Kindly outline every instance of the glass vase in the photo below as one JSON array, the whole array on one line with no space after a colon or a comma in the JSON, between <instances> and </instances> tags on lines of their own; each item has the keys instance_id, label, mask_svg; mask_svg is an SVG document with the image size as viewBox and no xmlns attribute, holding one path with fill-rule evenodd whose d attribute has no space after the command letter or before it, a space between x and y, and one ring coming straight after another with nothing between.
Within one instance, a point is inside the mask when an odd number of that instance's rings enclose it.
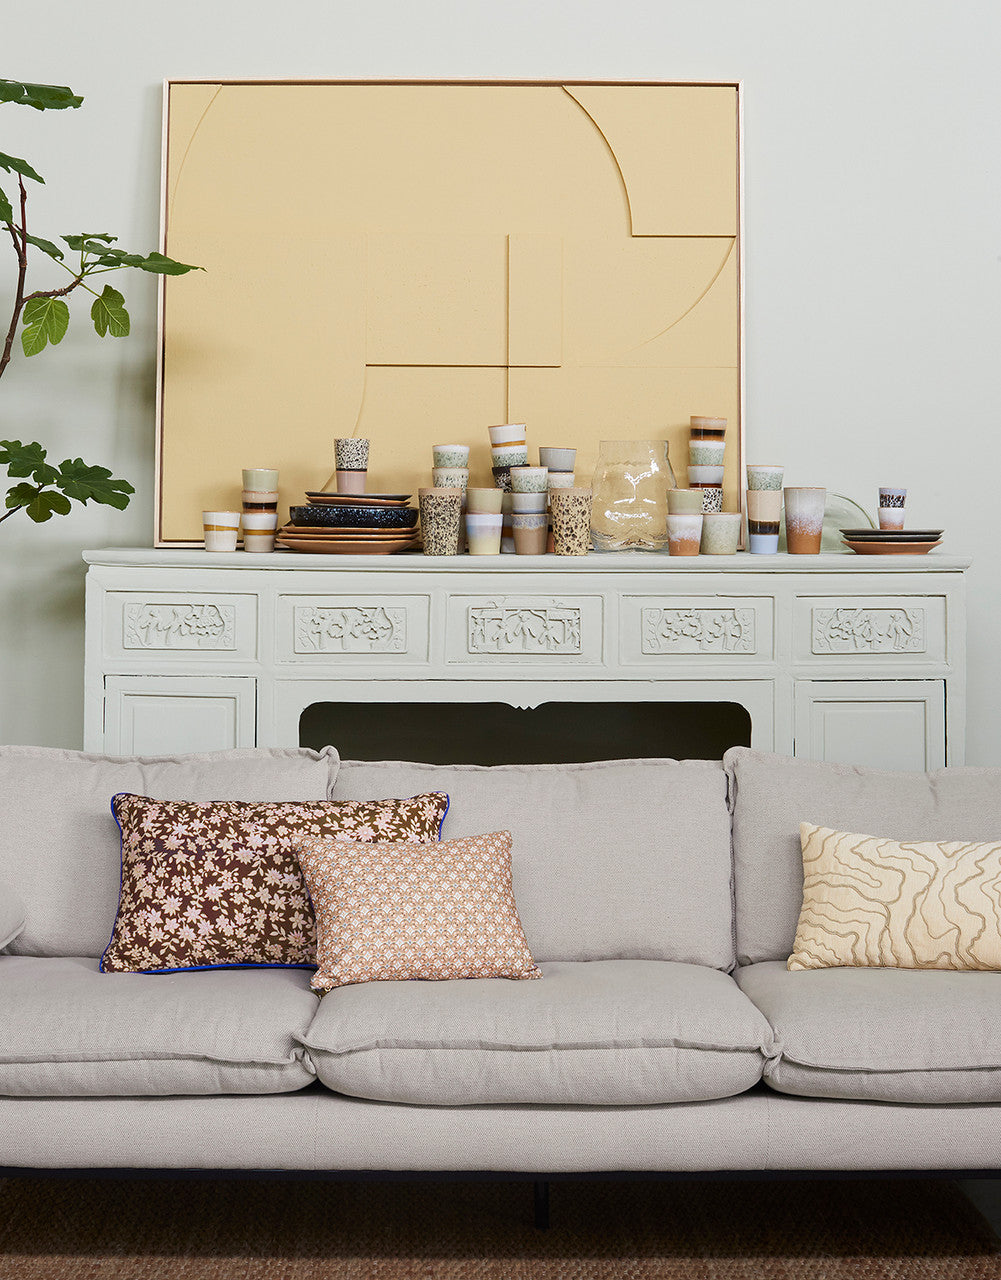
<instances>
[{"instance_id":1,"label":"glass vase","mask_svg":"<svg viewBox=\"0 0 1001 1280\"><path fill-rule=\"evenodd\" d=\"M667 441L662 440L641 440L637 441L602 441L592 486L593 492L591 523L592 543L596 551L661 550L667 545L667 490L675 487L675 477L669 461Z\"/></svg>"}]
</instances>

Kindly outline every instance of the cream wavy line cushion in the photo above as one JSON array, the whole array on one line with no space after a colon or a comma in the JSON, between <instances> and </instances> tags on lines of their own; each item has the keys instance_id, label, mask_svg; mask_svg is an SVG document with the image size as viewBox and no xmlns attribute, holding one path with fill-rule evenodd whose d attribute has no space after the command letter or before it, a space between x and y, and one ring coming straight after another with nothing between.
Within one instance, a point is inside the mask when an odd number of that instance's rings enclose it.
<instances>
[{"instance_id":1,"label":"cream wavy line cushion","mask_svg":"<svg viewBox=\"0 0 1001 1280\"><path fill-rule=\"evenodd\" d=\"M310 985L320 992L347 984L380 981L491 978L529 979L542 977L532 958L518 915L511 883L511 833L504 831L446 841L433 846L414 843L362 843L320 838L303 839L296 850L311 897L317 924L317 970Z\"/></svg>"},{"instance_id":2,"label":"cream wavy line cushion","mask_svg":"<svg viewBox=\"0 0 1001 1280\"><path fill-rule=\"evenodd\" d=\"M1001 843L957 841L902 842L802 823L800 829L804 871L803 901L793 951L787 963L790 971L845 966L961 970L1001 970Z\"/></svg>"}]
</instances>

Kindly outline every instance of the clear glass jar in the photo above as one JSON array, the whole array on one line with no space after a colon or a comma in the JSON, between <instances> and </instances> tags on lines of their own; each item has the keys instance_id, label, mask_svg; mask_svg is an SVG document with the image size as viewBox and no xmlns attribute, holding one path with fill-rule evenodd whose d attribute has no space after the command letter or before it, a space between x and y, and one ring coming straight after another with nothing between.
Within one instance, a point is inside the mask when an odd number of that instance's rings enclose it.
<instances>
[{"instance_id":1,"label":"clear glass jar","mask_svg":"<svg viewBox=\"0 0 1001 1280\"><path fill-rule=\"evenodd\" d=\"M592 484L593 491L591 525L592 543L596 551L643 550L662 550L667 544L667 490L677 486L669 460L667 442L663 440L641 440L637 441L602 441Z\"/></svg>"}]
</instances>

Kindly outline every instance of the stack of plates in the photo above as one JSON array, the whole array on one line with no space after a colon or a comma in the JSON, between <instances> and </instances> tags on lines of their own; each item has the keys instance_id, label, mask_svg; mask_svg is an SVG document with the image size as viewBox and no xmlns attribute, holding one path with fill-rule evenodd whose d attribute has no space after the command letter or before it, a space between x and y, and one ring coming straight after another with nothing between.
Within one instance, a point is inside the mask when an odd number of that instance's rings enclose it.
<instances>
[{"instance_id":1,"label":"stack of plates","mask_svg":"<svg viewBox=\"0 0 1001 1280\"><path fill-rule=\"evenodd\" d=\"M307 493L308 505L291 507L290 522L279 531L276 540L280 545L297 552L328 554L388 554L417 548L421 544L416 527L418 511L408 505L410 494L341 495L324 493Z\"/></svg>"},{"instance_id":2,"label":"stack of plates","mask_svg":"<svg viewBox=\"0 0 1001 1280\"><path fill-rule=\"evenodd\" d=\"M940 543L943 530L882 530L869 528L865 529L841 529L845 545L858 554L925 554Z\"/></svg>"}]
</instances>

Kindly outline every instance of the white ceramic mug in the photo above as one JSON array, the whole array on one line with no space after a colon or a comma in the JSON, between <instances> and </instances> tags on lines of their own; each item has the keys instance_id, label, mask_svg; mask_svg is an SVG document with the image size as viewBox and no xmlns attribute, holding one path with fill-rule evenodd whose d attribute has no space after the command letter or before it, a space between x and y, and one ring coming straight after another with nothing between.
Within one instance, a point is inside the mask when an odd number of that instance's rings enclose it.
<instances>
[{"instance_id":1,"label":"white ceramic mug","mask_svg":"<svg viewBox=\"0 0 1001 1280\"><path fill-rule=\"evenodd\" d=\"M241 512L225 511L203 511L203 532L206 551L217 552L227 552L236 550L241 517Z\"/></svg>"}]
</instances>

